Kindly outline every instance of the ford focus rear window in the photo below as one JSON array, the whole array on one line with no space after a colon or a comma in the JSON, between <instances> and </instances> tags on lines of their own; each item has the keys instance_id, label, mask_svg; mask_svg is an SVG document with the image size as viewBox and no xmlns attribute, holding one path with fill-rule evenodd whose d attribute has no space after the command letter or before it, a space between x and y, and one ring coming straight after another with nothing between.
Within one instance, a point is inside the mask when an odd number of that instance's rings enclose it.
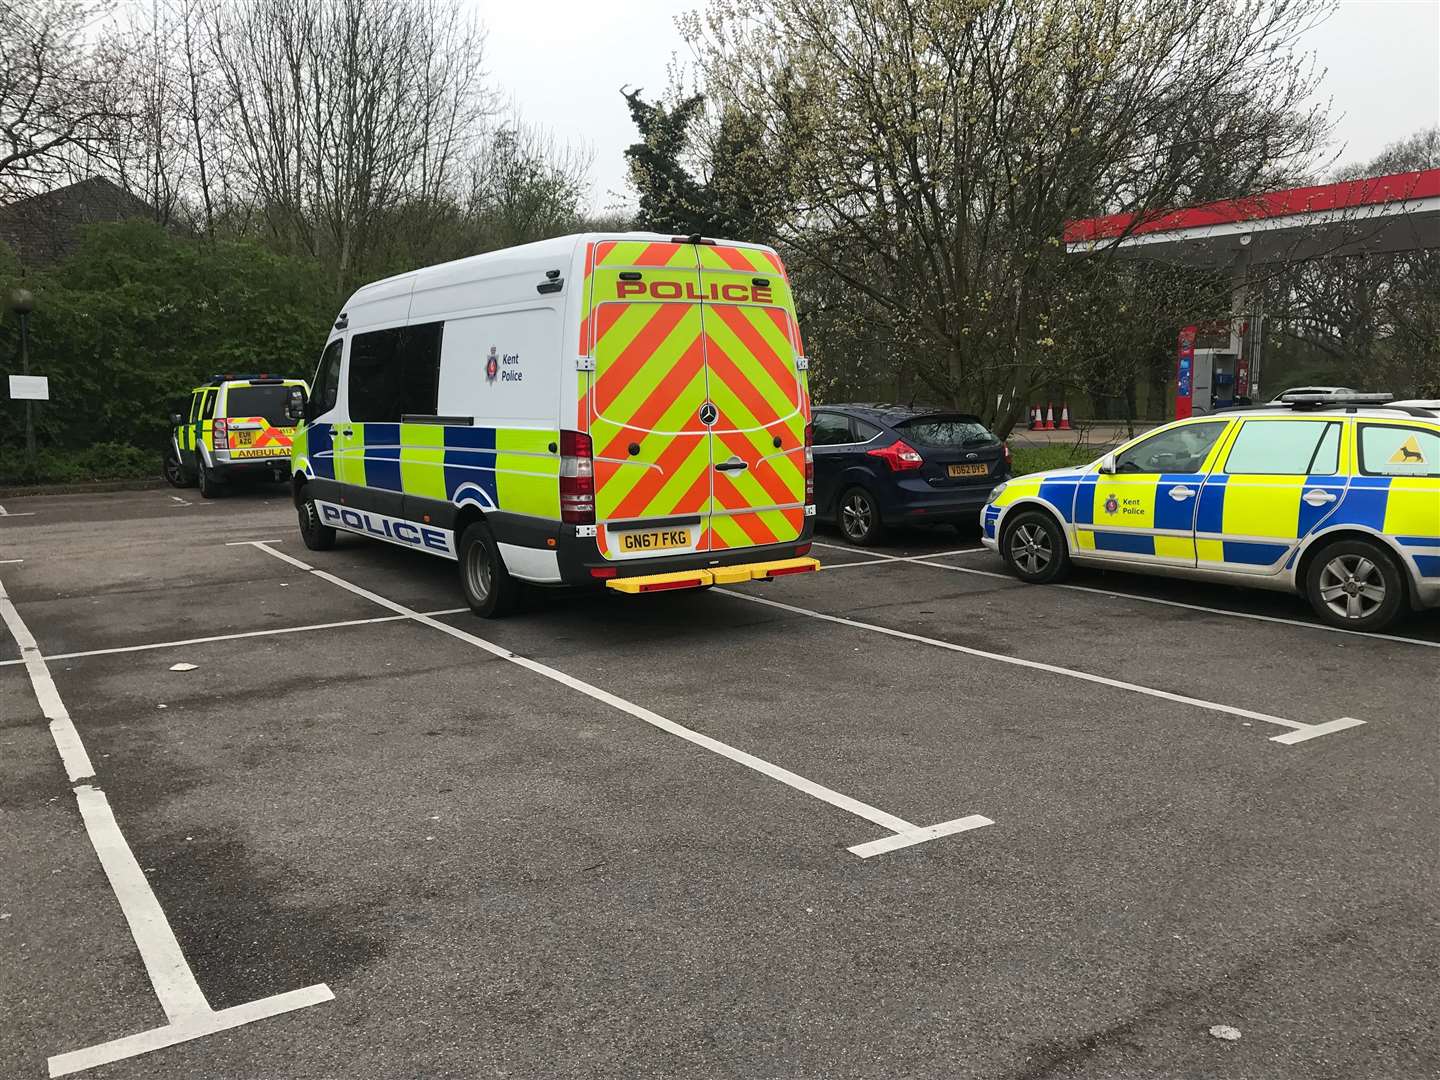
<instances>
[{"instance_id":1,"label":"ford focus rear window","mask_svg":"<svg viewBox=\"0 0 1440 1080\"><path fill-rule=\"evenodd\" d=\"M285 407L289 396L289 387L279 384L256 386L233 386L229 388L226 411L229 417L264 417L271 426L288 427L294 423L286 417Z\"/></svg>"},{"instance_id":2,"label":"ford focus rear window","mask_svg":"<svg viewBox=\"0 0 1440 1080\"><path fill-rule=\"evenodd\" d=\"M990 444L998 441L982 423L974 419L958 417L922 417L895 425L905 438L932 447L957 447Z\"/></svg>"}]
</instances>

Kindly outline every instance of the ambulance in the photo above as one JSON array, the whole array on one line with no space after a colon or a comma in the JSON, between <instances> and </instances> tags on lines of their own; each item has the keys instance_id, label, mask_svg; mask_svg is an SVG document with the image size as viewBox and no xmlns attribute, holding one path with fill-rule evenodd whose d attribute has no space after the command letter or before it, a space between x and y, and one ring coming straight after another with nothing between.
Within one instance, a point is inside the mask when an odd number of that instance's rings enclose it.
<instances>
[{"instance_id":1,"label":"ambulance","mask_svg":"<svg viewBox=\"0 0 1440 1080\"><path fill-rule=\"evenodd\" d=\"M513 608L520 583L542 586L591 585L630 594L697 588L815 571L810 552L814 505L807 365L785 268L773 249L749 243L630 233L569 236L454 261L375 282L356 291L335 320L308 396L296 390L288 407L298 421L290 467L301 534L310 550L327 550L342 531L456 561L466 602L481 617L500 616Z\"/></svg>"},{"instance_id":2,"label":"ambulance","mask_svg":"<svg viewBox=\"0 0 1440 1080\"><path fill-rule=\"evenodd\" d=\"M1408 609L1440 609L1440 401L1392 401L1390 395L1305 387L1268 406L1236 408L1168 424L1134 439L1086 466L1025 475L995 487L982 514L983 544L1001 555L1012 574L1033 585L1060 581L1071 563L1300 593L1324 623L1354 631L1380 631Z\"/></svg>"},{"instance_id":3,"label":"ambulance","mask_svg":"<svg viewBox=\"0 0 1440 1080\"><path fill-rule=\"evenodd\" d=\"M192 390L188 402L170 416L171 434L164 461L164 477L175 487L198 486L202 498L211 499L225 492L230 481L240 478L288 480L294 428L287 407L292 389L303 395L308 389L304 381L265 374L245 375L231 373L217 376Z\"/></svg>"}]
</instances>

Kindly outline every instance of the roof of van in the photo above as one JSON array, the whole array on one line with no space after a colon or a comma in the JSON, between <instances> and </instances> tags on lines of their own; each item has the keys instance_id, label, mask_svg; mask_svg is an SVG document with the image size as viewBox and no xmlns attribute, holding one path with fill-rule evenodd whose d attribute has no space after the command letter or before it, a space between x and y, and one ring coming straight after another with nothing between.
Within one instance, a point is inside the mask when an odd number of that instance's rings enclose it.
<instances>
[{"instance_id":1,"label":"roof of van","mask_svg":"<svg viewBox=\"0 0 1440 1080\"><path fill-rule=\"evenodd\" d=\"M448 276L471 268L487 276L496 272L523 272L528 268L554 268L555 260L569 260L578 246L603 240L657 243L672 243L677 239L674 235L645 232L594 232L573 234L478 254L418 269L372 282L360 287L350 296L342 310L347 310L356 304L368 301L376 294L393 295L394 287L405 282L420 284L429 276ZM727 240L716 240L731 246L748 247L764 247L752 242Z\"/></svg>"}]
</instances>

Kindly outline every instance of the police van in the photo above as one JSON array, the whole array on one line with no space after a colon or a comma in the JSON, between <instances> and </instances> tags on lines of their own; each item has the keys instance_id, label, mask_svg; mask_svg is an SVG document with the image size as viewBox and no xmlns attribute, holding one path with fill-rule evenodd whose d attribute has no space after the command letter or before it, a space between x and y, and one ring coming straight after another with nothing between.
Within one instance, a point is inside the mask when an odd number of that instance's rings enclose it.
<instances>
[{"instance_id":1,"label":"police van","mask_svg":"<svg viewBox=\"0 0 1440 1080\"><path fill-rule=\"evenodd\" d=\"M219 375L192 389L188 402L170 414L171 433L164 461L164 478L175 487L199 486L201 496L208 499L224 493L227 484L236 478L289 479L294 422L287 408L292 388L303 393L308 389L304 381L266 374L230 374Z\"/></svg>"},{"instance_id":2,"label":"police van","mask_svg":"<svg viewBox=\"0 0 1440 1080\"><path fill-rule=\"evenodd\" d=\"M814 571L819 563L808 557L814 510L807 368L785 268L773 249L747 243L632 233L568 236L433 266L366 285L350 298L334 323L308 397L297 391L289 407L299 420L291 461L302 539L312 551L329 549L341 530L457 561L465 600L482 617L512 609L520 582L544 586L597 584L626 593L695 588Z\"/></svg>"}]
</instances>

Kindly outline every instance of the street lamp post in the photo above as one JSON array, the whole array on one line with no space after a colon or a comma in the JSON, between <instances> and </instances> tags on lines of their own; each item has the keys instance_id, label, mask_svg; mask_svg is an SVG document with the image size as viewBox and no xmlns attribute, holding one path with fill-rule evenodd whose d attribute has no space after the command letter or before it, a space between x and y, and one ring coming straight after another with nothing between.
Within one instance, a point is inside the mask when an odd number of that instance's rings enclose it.
<instances>
[{"instance_id":1,"label":"street lamp post","mask_svg":"<svg viewBox=\"0 0 1440 1080\"><path fill-rule=\"evenodd\" d=\"M21 370L23 375L29 375L28 338L28 319L34 305L33 293L23 288L17 288L11 293L10 306L17 316L19 324L20 352ZM26 399L25 404L26 468L33 477L36 467L36 452L33 419L33 401Z\"/></svg>"}]
</instances>

